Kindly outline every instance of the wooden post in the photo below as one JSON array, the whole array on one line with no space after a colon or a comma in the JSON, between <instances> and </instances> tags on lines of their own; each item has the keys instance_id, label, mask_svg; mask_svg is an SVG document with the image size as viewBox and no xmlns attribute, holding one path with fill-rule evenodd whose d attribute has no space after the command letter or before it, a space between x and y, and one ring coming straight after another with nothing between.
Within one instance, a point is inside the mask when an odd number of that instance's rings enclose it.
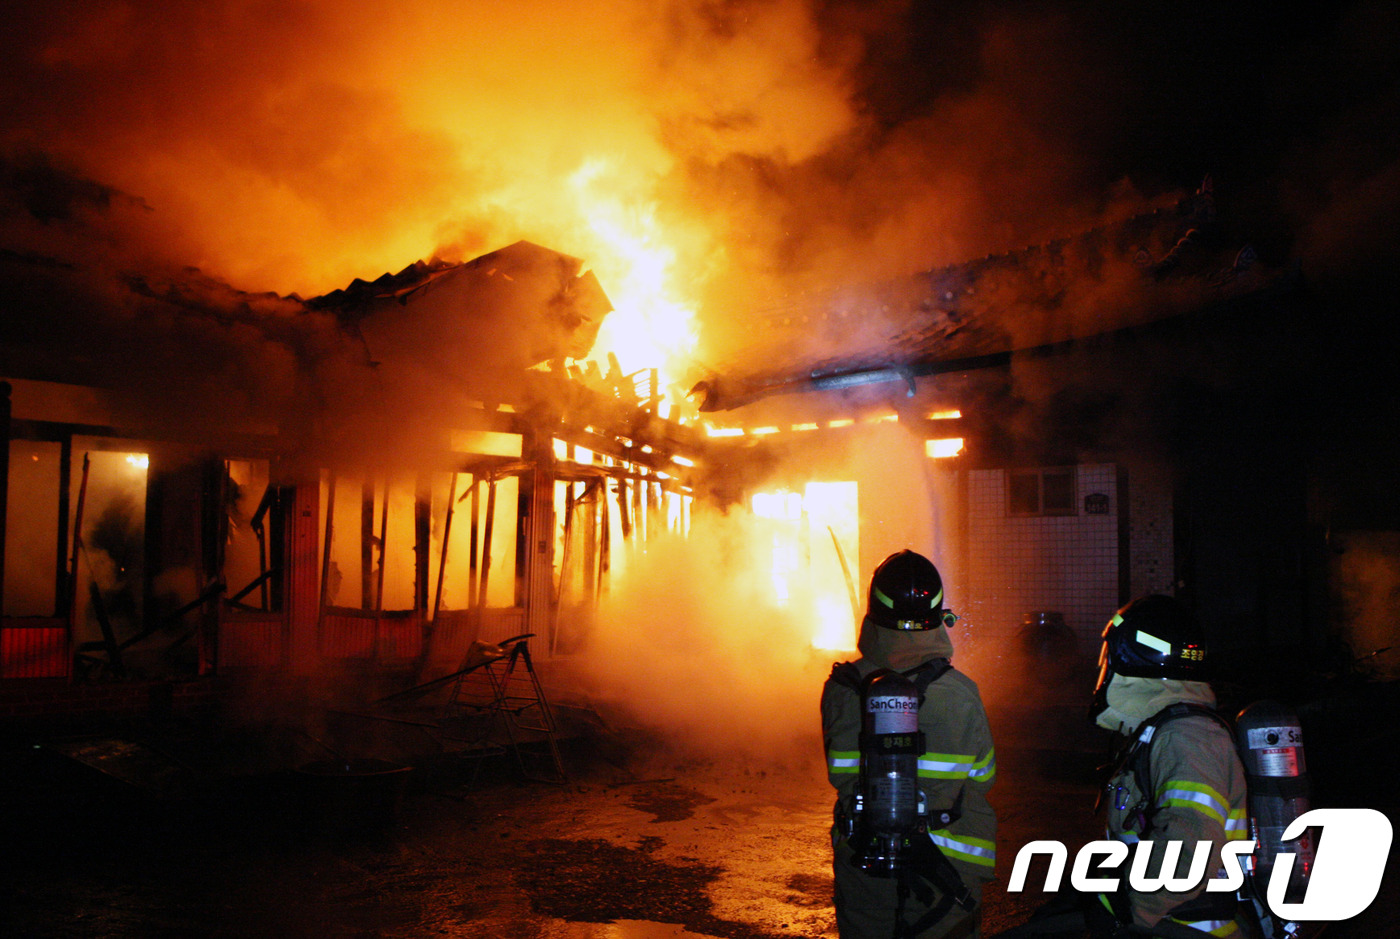
<instances>
[{"instance_id":1,"label":"wooden post","mask_svg":"<svg viewBox=\"0 0 1400 939\"><path fill-rule=\"evenodd\" d=\"M281 588L281 601L287 617L287 641L284 648L288 663L298 672L309 675L318 663L320 614L320 598L317 580L317 546L320 506L319 480L313 475L310 480L300 482L290 488L290 497L280 501L277 510L284 513Z\"/></svg>"},{"instance_id":2,"label":"wooden post","mask_svg":"<svg viewBox=\"0 0 1400 939\"><path fill-rule=\"evenodd\" d=\"M646 528L645 497L646 481L644 475L645 471L638 466L638 477L633 484L633 524L636 530L635 543L639 546L645 543L647 533Z\"/></svg>"},{"instance_id":3,"label":"wooden post","mask_svg":"<svg viewBox=\"0 0 1400 939\"><path fill-rule=\"evenodd\" d=\"M79 562L82 544L82 528L87 486L90 470L90 456L85 452L81 480L75 513L71 555L65 587L65 600L69 645L73 644L77 628Z\"/></svg>"},{"instance_id":4,"label":"wooden post","mask_svg":"<svg viewBox=\"0 0 1400 939\"><path fill-rule=\"evenodd\" d=\"M390 476L386 473L384 481L383 501L380 520L378 567L375 589L375 601L374 608L376 612L382 612L384 600L384 588L386 561L388 516L390 497Z\"/></svg>"},{"instance_id":5,"label":"wooden post","mask_svg":"<svg viewBox=\"0 0 1400 939\"><path fill-rule=\"evenodd\" d=\"M334 530L334 513L336 486L337 479L335 473L331 471L328 478L327 489L327 501L322 549L322 560L320 574L317 620L317 639L318 645L328 599L329 578L332 546Z\"/></svg>"},{"instance_id":6,"label":"wooden post","mask_svg":"<svg viewBox=\"0 0 1400 939\"><path fill-rule=\"evenodd\" d=\"M430 576L431 494L430 475L425 472L419 472L416 477L415 496L415 579L414 610L421 615L427 614L428 606Z\"/></svg>"},{"instance_id":7,"label":"wooden post","mask_svg":"<svg viewBox=\"0 0 1400 939\"><path fill-rule=\"evenodd\" d=\"M476 611L478 604L479 546L480 536L480 476L474 472L470 491L471 497L471 523L469 545L469 568L468 601L469 609Z\"/></svg>"},{"instance_id":8,"label":"wooden post","mask_svg":"<svg viewBox=\"0 0 1400 939\"><path fill-rule=\"evenodd\" d=\"M522 482L528 482L526 557L525 584L525 631L542 634L544 649L552 648L555 598L554 581L554 550L555 516L554 496L556 469L552 434L537 432L525 438L533 443L533 468Z\"/></svg>"},{"instance_id":9,"label":"wooden post","mask_svg":"<svg viewBox=\"0 0 1400 939\"><path fill-rule=\"evenodd\" d=\"M566 484L564 505L563 542L560 564L558 585L554 597L554 611L550 644L551 656L557 652L560 614L566 592L572 553L574 505L574 482Z\"/></svg>"},{"instance_id":10,"label":"wooden post","mask_svg":"<svg viewBox=\"0 0 1400 939\"><path fill-rule=\"evenodd\" d=\"M601 481L600 477L585 485L580 501L584 508L583 515L580 521L584 526L584 542L581 563L581 577L583 588L584 599L591 603L596 599L596 568L598 553L598 518L597 509L598 499L597 488Z\"/></svg>"},{"instance_id":11,"label":"wooden post","mask_svg":"<svg viewBox=\"0 0 1400 939\"><path fill-rule=\"evenodd\" d=\"M598 577L596 594L600 599L605 595L610 571L610 513L607 495L607 479L599 479L599 492L598 503L602 512L599 527L599 556Z\"/></svg>"},{"instance_id":12,"label":"wooden post","mask_svg":"<svg viewBox=\"0 0 1400 939\"><path fill-rule=\"evenodd\" d=\"M6 382L0 382L0 629L3 629L4 599L5 548L7 524L8 482L10 451L11 395L11 385Z\"/></svg>"},{"instance_id":13,"label":"wooden post","mask_svg":"<svg viewBox=\"0 0 1400 939\"><path fill-rule=\"evenodd\" d=\"M493 475L489 481L483 543L483 554L477 606L478 614L478 629L487 601L489 580L491 565L491 556L497 488L497 481Z\"/></svg>"},{"instance_id":14,"label":"wooden post","mask_svg":"<svg viewBox=\"0 0 1400 939\"><path fill-rule=\"evenodd\" d=\"M625 544L630 543L633 537L633 527L629 502L629 490L628 481L625 476L620 476L616 479L621 533Z\"/></svg>"},{"instance_id":15,"label":"wooden post","mask_svg":"<svg viewBox=\"0 0 1400 939\"><path fill-rule=\"evenodd\" d=\"M455 510L456 501L457 477L458 473L454 469L452 476L446 511L439 568L432 614L435 621L441 607L442 595L449 550L450 537Z\"/></svg>"},{"instance_id":16,"label":"wooden post","mask_svg":"<svg viewBox=\"0 0 1400 939\"><path fill-rule=\"evenodd\" d=\"M56 557L54 566L55 586L55 616L65 617L69 615L66 600L69 591L68 570L68 547L72 473L72 434L64 434L60 443Z\"/></svg>"},{"instance_id":17,"label":"wooden post","mask_svg":"<svg viewBox=\"0 0 1400 939\"><path fill-rule=\"evenodd\" d=\"M371 474L367 473L361 485L360 565L361 609L368 610L375 608L374 593L373 551L374 543L374 488Z\"/></svg>"}]
</instances>

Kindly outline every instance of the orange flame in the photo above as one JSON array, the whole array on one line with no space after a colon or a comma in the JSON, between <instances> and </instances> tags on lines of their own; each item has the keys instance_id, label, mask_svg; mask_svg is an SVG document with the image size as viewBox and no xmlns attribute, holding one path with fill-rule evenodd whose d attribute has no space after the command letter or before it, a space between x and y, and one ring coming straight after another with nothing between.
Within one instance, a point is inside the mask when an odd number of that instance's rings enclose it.
<instances>
[{"instance_id":1,"label":"orange flame","mask_svg":"<svg viewBox=\"0 0 1400 939\"><path fill-rule=\"evenodd\" d=\"M658 368L663 388L680 375L697 342L696 316L690 305L677 297L677 251L658 217L657 203L629 192L620 170L606 159L594 158L586 160L569 178L579 217L586 220L590 245L585 246L585 258L606 289L615 309L605 320L592 354L605 361L608 354L614 354L625 374L648 368Z\"/></svg>"},{"instance_id":2,"label":"orange flame","mask_svg":"<svg viewBox=\"0 0 1400 939\"><path fill-rule=\"evenodd\" d=\"M799 603L811 620L810 645L819 650L842 651L854 648L856 615L853 580L858 574L853 565L858 554L858 487L853 482L811 482L799 493L788 491L754 494L751 505L754 515L767 521L771 536L771 554L773 589L780 606Z\"/></svg>"}]
</instances>

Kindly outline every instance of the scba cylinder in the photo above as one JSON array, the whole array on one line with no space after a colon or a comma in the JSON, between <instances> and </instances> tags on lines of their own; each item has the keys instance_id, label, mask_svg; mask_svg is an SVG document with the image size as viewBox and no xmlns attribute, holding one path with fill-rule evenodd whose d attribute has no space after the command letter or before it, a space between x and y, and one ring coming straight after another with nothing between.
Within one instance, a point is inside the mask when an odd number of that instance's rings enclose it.
<instances>
[{"instance_id":1,"label":"scba cylinder","mask_svg":"<svg viewBox=\"0 0 1400 939\"><path fill-rule=\"evenodd\" d=\"M1247 774L1249 812L1257 844L1251 876L1261 896L1270 880L1278 854L1296 853L1285 898L1289 902L1301 902L1315 855L1312 833L1308 832L1292 842L1282 842L1282 834L1292 821L1310 809L1310 792L1301 726L1292 709L1276 701L1260 701L1242 710L1236 720L1237 745Z\"/></svg>"},{"instance_id":2,"label":"scba cylinder","mask_svg":"<svg viewBox=\"0 0 1400 939\"><path fill-rule=\"evenodd\" d=\"M897 672L876 672L868 681L863 698L863 729L861 741L862 785L866 823L872 832L881 835L902 835L912 830L919 820L918 760L922 747L921 735L918 730L919 692L911 680Z\"/></svg>"}]
</instances>

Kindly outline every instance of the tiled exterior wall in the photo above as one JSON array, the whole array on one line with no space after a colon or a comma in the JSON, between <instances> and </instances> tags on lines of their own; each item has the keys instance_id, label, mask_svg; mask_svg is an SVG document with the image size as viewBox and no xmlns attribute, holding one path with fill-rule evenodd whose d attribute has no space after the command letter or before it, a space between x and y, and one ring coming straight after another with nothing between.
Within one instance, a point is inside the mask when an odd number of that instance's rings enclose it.
<instances>
[{"instance_id":1,"label":"tiled exterior wall","mask_svg":"<svg viewBox=\"0 0 1400 939\"><path fill-rule=\"evenodd\" d=\"M1129 470L1129 557L1131 596L1135 597L1150 593L1172 594L1175 590L1172 487L1170 476L1164 471L1155 467L1132 465Z\"/></svg>"},{"instance_id":2,"label":"tiled exterior wall","mask_svg":"<svg viewBox=\"0 0 1400 939\"><path fill-rule=\"evenodd\" d=\"M969 621L981 636L1014 637L1027 613L1058 611L1081 639L1081 649L1093 648L1104 623L1119 604L1119 507L1116 465L1092 464L1075 467L1075 515L1014 517L1007 512L1006 470L978 470L968 472L966 525L968 572ZM1085 513L1085 496L1099 493L1108 496L1108 513L1090 515Z\"/></svg>"}]
</instances>

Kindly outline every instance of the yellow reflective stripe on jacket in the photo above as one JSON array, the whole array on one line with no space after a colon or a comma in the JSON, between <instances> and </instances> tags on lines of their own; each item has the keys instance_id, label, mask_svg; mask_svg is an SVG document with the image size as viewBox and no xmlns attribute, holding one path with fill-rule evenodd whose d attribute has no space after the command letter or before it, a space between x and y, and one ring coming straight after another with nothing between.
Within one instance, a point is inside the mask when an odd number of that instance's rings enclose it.
<instances>
[{"instance_id":1,"label":"yellow reflective stripe on jacket","mask_svg":"<svg viewBox=\"0 0 1400 939\"><path fill-rule=\"evenodd\" d=\"M1234 935L1239 932L1239 925L1233 920L1206 920L1190 921L1168 916L1166 919L1173 923L1198 930L1205 935L1220 937L1226 937Z\"/></svg>"},{"instance_id":2,"label":"yellow reflective stripe on jacket","mask_svg":"<svg viewBox=\"0 0 1400 939\"><path fill-rule=\"evenodd\" d=\"M931 753L925 753L918 759L918 775L923 778L952 779L965 779L969 778L989 783L995 776L995 766L994 751L989 750L987 756L979 760L974 755Z\"/></svg>"},{"instance_id":3,"label":"yellow reflective stripe on jacket","mask_svg":"<svg viewBox=\"0 0 1400 939\"><path fill-rule=\"evenodd\" d=\"M834 775L847 774L855 774L859 773L860 757L859 751L834 751L828 751L828 765L829 773Z\"/></svg>"},{"instance_id":4,"label":"yellow reflective stripe on jacket","mask_svg":"<svg viewBox=\"0 0 1400 939\"><path fill-rule=\"evenodd\" d=\"M995 753L992 747L983 759L973 764L969 771L969 778L989 783L994 779L996 772Z\"/></svg>"},{"instance_id":5,"label":"yellow reflective stripe on jacket","mask_svg":"<svg viewBox=\"0 0 1400 939\"><path fill-rule=\"evenodd\" d=\"M1247 838L1249 825L1245 808L1231 810L1225 824L1226 839L1231 841L1238 840L1243 840Z\"/></svg>"},{"instance_id":6,"label":"yellow reflective stripe on jacket","mask_svg":"<svg viewBox=\"0 0 1400 939\"><path fill-rule=\"evenodd\" d=\"M1226 816L1230 812L1229 803L1218 791L1208 785L1180 780L1171 780L1160 790L1157 802L1161 805L1168 807L1189 807L1204 814L1218 822L1222 827L1226 825Z\"/></svg>"},{"instance_id":7,"label":"yellow reflective stripe on jacket","mask_svg":"<svg viewBox=\"0 0 1400 939\"><path fill-rule=\"evenodd\" d=\"M929 832L929 837L949 859L955 859L992 868L995 864L995 842L966 835L953 836L947 829L939 829Z\"/></svg>"}]
</instances>

